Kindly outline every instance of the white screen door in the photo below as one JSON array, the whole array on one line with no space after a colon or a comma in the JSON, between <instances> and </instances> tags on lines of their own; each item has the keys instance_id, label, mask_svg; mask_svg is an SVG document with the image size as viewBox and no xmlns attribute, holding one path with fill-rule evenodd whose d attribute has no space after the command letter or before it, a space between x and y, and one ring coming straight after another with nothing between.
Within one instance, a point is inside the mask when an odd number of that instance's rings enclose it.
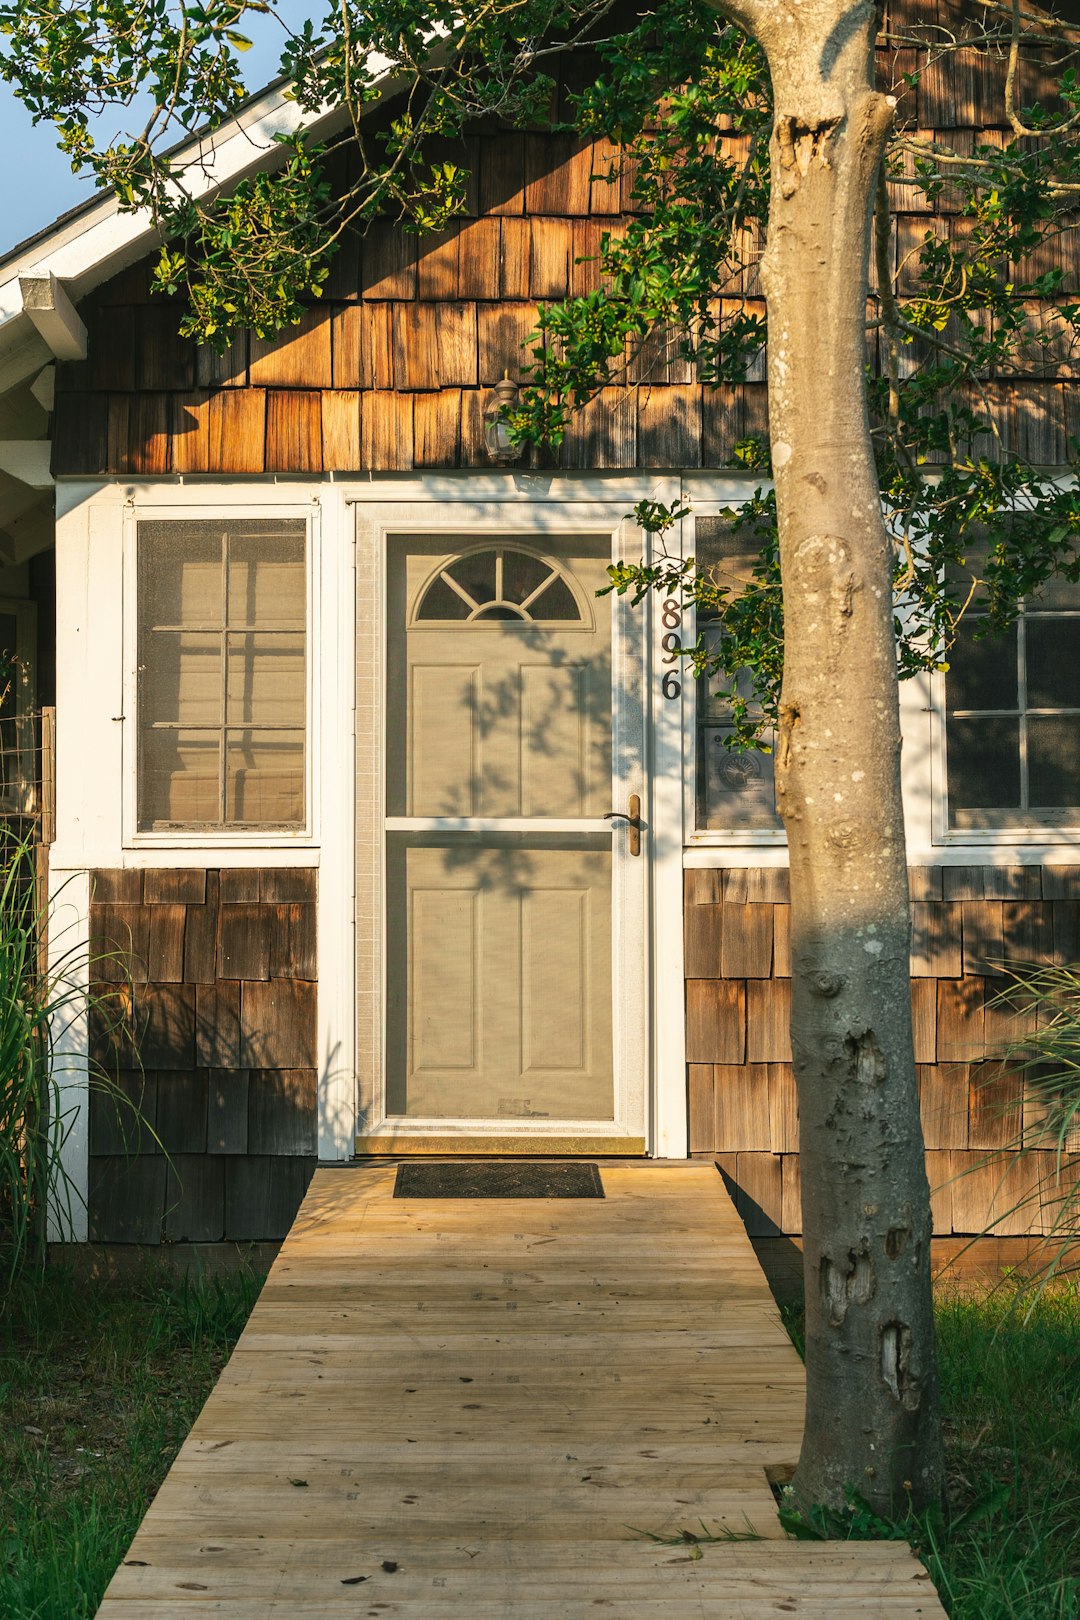
<instances>
[{"instance_id":1,"label":"white screen door","mask_svg":"<svg viewBox=\"0 0 1080 1620\"><path fill-rule=\"evenodd\" d=\"M585 1138L624 1143L643 1138L643 989L633 997L642 961L643 855L633 855L626 814L629 792L641 793L640 661L627 645L627 623L613 624L613 597L595 594L607 583L611 529L601 534L397 535L388 547L386 777L386 1066L383 1123L400 1151L410 1137L490 1139L500 1149L554 1137L570 1150Z\"/></svg>"}]
</instances>

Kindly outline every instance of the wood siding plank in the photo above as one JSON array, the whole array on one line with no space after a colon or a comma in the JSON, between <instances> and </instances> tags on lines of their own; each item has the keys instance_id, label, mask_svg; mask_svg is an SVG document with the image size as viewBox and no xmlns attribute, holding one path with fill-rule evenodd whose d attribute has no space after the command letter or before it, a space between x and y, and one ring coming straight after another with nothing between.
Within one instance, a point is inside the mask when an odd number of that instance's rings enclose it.
<instances>
[{"instance_id":1,"label":"wood siding plank","mask_svg":"<svg viewBox=\"0 0 1080 1620\"><path fill-rule=\"evenodd\" d=\"M215 1069L209 1073L208 1092L208 1130L207 1151L212 1154L246 1154L248 1149L249 1077L247 1070Z\"/></svg>"},{"instance_id":2,"label":"wood siding plank","mask_svg":"<svg viewBox=\"0 0 1080 1620\"><path fill-rule=\"evenodd\" d=\"M315 1156L317 1149L316 1073L314 1069L251 1071L249 1087L249 1120L248 1151L254 1154Z\"/></svg>"},{"instance_id":3,"label":"wood siding plank","mask_svg":"<svg viewBox=\"0 0 1080 1620\"><path fill-rule=\"evenodd\" d=\"M211 396L209 418L209 470L218 473L261 473L265 470L266 394L262 389L224 390Z\"/></svg>"},{"instance_id":4,"label":"wood siding plank","mask_svg":"<svg viewBox=\"0 0 1080 1620\"><path fill-rule=\"evenodd\" d=\"M530 264L528 296L540 300L562 299L568 295L571 245L571 228L569 222L562 219L534 218L529 221L530 235Z\"/></svg>"},{"instance_id":5,"label":"wood siding plank","mask_svg":"<svg viewBox=\"0 0 1080 1620\"><path fill-rule=\"evenodd\" d=\"M414 464L417 468L457 466L460 457L461 393L460 389L443 389L433 393L417 394L414 398Z\"/></svg>"},{"instance_id":6,"label":"wood siding plank","mask_svg":"<svg viewBox=\"0 0 1080 1620\"><path fill-rule=\"evenodd\" d=\"M687 904L684 909L684 971L687 978L721 978L721 946L724 908L718 905L701 905Z\"/></svg>"},{"instance_id":7,"label":"wood siding plank","mask_svg":"<svg viewBox=\"0 0 1080 1620\"><path fill-rule=\"evenodd\" d=\"M758 1063L747 1063L740 1065L714 1065L713 1074L715 1117L714 1142L716 1150L721 1152L772 1151L772 1138L768 1066Z\"/></svg>"},{"instance_id":8,"label":"wood siding plank","mask_svg":"<svg viewBox=\"0 0 1080 1620\"><path fill-rule=\"evenodd\" d=\"M746 986L747 1045L746 1062L788 1063L792 1061L790 1039L791 984L789 980L750 979Z\"/></svg>"},{"instance_id":9,"label":"wood siding plank","mask_svg":"<svg viewBox=\"0 0 1080 1620\"><path fill-rule=\"evenodd\" d=\"M792 1065L771 1063L768 1067L769 1078L770 1146L773 1152L786 1154L797 1153L799 1149L799 1118L797 1088Z\"/></svg>"},{"instance_id":10,"label":"wood siding plank","mask_svg":"<svg viewBox=\"0 0 1080 1620\"><path fill-rule=\"evenodd\" d=\"M985 1053L984 981L980 978L957 980L942 980L937 982L937 1060L944 1064L980 1061Z\"/></svg>"},{"instance_id":11,"label":"wood siding plank","mask_svg":"<svg viewBox=\"0 0 1080 1620\"><path fill-rule=\"evenodd\" d=\"M643 467L692 468L701 466L701 389L696 385L676 388L650 388L643 391L639 403L639 447L638 464Z\"/></svg>"},{"instance_id":12,"label":"wood siding plank","mask_svg":"<svg viewBox=\"0 0 1080 1620\"><path fill-rule=\"evenodd\" d=\"M936 1000L937 988L934 980L912 980L911 984L914 1051L916 1064L934 1064L937 1060L937 1019Z\"/></svg>"},{"instance_id":13,"label":"wood siding plank","mask_svg":"<svg viewBox=\"0 0 1080 1620\"><path fill-rule=\"evenodd\" d=\"M167 1242L211 1243L220 1241L225 1237L224 1203L225 1163L221 1158L200 1153L175 1156L169 1164L165 1196L164 1237Z\"/></svg>"},{"instance_id":14,"label":"wood siding plank","mask_svg":"<svg viewBox=\"0 0 1080 1620\"><path fill-rule=\"evenodd\" d=\"M250 338L249 380L253 387L305 389L322 389L332 387L331 325L329 310L321 304L304 312L299 322L264 340L253 333Z\"/></svg>"},{"instance_id":15,"label":"wood siding plank","mask_svg":"<svg viewBox=\"0 0 1080 1620\"><path fill-rule=\"evenodd\" d=\"M411 470L414 460L413 431L413 401L410 395L384 391L373 391L364 394L361 425L362 464L365 470Z\"/></svg>"},{"instance_id":16,"label":"wood siding plank","mask_svg":"<svg viewBox=\"0 0 1080 1620\"><path fill-rule=\"evenodd\" d=\"M914 902L911 906L912 943L911 954L911 972L914 977L941 977L960 978L962 971L962 908L958 903L936 902Z\"/></svg>"},{"instance_id":17,"label":"wood siding plank","mask_svg":"<svg viewBox=\"0 0 1080 1620\"><path fill-rule=\"evenodd\" d=\"M187 908L182 904L158 904L149 908L150 917L148 979L154 983L178 983L184 980L184 942Z\"/></svg>"},{"instance_id":18,"label":"wood siding plank","mask_svg":"<svg viewBox=\"0 0 1080 1620\"><path fill-rule=\"evenodd\" d=\"M730 978L767 979L772 973L774 908L767 904L726 905L724 911L722 943L722 977Z\"/></svg>"},{"instance_id":19,"label":"wood siding plank","mask_svg":"<svg viewBox=\"0 0 1080 1620\"><path fill-rule=\"evenodd\" d=\"M360 431L361 409L361 394L357 389L336 389L323 393L321 409L322 443L322 466L326 472L347 473L358 471L361 465Z\"/></svg>"},{"instance_id":20,"label":"wood siding plank","mask_svg":"<svg viewBox=\"0 0 1080 1620\"><path fill-rule=\"evenodd\" d=\"M740 982L709 979L687 980L686 989L687 1003L687 1062L739 1064L745 1060L746 1040L746 986Z\"/></svg>"},{"instance_id":21,"label":"wood siding plank","mask_svg":"<svg viewBox=\"0 0 1080 1620\"><path fill-rule=\"evenodd\" d=\"M361 284L364 298L368 300L414 299L417 291L417 239L414 234L403 231L397 223L390 220L375 220L368 228L361 245Z\"/></svg>"},{"instance_id":22,"label":"wood siding plank","mask_svg":"<svg viewBox=\"0 0 1080 1620\"><path fill-rule=\"evenodd\" d=\"M964 901L962 905L963 967L964 975L1002 976L1005 953L1003 926L1002 901Z\"/></svg>"},{"instance_id":23,"label":"wood siding plank","mask_svg":"<svg viewBox=\"0 0 1080 1620\"><path fill-rule=\"evenodd\" d=\"M943 1066L919 1064L917 1069L920 1109L925 1145L929 1150L963 1148L968 1146L969 1122L969 1066L965 1064Z\"/></svg>"},{"instance_id":24,"label":"wood siding plank","mask_svg":"<svg viewBox=\"0 0 1080 1620\"><path fill-rule=\"evenodd\" d=\"M240 984L224 981L206 985L198 984L196 991L196 1061L202 1067L215 1070L235 1070L240 1068Z\"/></svg>"},{"instance_id":25,"label":"wood siding plank","mask_svg":"<svg viewBox=\"0 0 1080 1620\"><path fill-rule=\"evenodd\" d=\"M270 908L260 904L232 904L222 907L219 922L218 978L224 980L264 980L269 978L270 948L272 914Z\"/></svg>"},{"instance_id":26,"label":"wood siding plank","mask_svg":"<svg viewBox=\"0 0 1080 1620\"><path fill-rule=\"evenodd\" d=\"M210 395L207 389L172 395L169 402L169 429L172 445L172 467L176 473L202 473L210 470Z\"/></svg>"},{"instance_id":27,"label":"wood siding plank","mask_svg":"<svg viewBox=\"0 0 1080 1620\"><path fill-rule=\"evenodd\" d=\"M316 986L312 983L278 979L259 983L245 981L241 990L241 1061L238 1066L253 1069L314 1069L317 1063L315 1018Z\"/></svg>"},{"instance_id":28,"label":"wood siding plank","mask_svg":"<svg viewBox=\"0 0 1080 1620\"><path fill-rule=\"evenodd\" d=\"M322 393L317 392L274 389L267 394L266 471L309 473L321 471L323 464Z\"/></svg>"}]
</instances>

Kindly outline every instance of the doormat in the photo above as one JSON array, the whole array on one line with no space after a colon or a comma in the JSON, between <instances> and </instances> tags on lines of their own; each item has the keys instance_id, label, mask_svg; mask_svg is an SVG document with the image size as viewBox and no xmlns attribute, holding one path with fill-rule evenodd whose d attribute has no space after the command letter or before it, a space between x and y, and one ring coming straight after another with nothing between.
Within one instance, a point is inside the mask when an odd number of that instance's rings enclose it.
<instances>
[{"instance_id":1,"label":"doormat","mask_svg":"<svg viewBox=\"0 0 1080 1620\"><path fill-rule=\"evenodd\" d=\"M540 1199L604 1198L605 1194L597 1165L593 1163L490 1161L486 1162L412 1162L399 1165L394 1190L394 1198L493 1199L533 1198Z\"/></svg>"}]
</instances>

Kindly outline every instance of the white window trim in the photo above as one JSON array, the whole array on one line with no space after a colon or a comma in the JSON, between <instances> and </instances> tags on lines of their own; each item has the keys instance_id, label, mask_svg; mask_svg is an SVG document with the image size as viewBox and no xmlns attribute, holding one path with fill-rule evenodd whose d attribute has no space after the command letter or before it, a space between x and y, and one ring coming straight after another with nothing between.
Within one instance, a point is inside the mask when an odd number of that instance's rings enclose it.
<instances>
[{"instance_id":1,"label":"white window trim","mask_svg":"<svg viewBox=\"0 0 1080 1620\"><path fill-rule=\"evenodd\" d=\"M124 849L178 850L198 845L201 850L214 851L317 848L320 824L321 761L320 730L322 694L321 649L321 602L322 541L321 502L316 495L304 503L289 501L230 500L215 499L218 492L193 486L190 501L167 501L127 500L123 515L123 681L121 710L123 765L122 808L122 842ZM180 826L150 831L138 827L138 683L137 528L140 521L217 521L227 516L231 520L267 518L305 521L306 618L305 819L303 827L260 830L249 826L233 829Z\"/></svg>"}]
</instances>

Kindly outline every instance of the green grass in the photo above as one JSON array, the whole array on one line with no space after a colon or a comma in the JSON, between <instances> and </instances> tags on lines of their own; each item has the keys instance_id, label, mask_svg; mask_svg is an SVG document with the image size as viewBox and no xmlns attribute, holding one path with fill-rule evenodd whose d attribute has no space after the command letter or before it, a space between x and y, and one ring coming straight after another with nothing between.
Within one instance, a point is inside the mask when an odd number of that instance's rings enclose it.
<instances>
[{"instance_id":1,"label":"green grass","mask_svg":"<svg viewBox=\"0 0 1080 1620\"><path fill-rule=\"evenodd\" d=\"M57 1270L27 1280L6 1300L0 1330L0 1615L11 1620L89 1620L150 1501L209 1392L258 1295L259 1280L249 1275L195 1281L158 1270L123 1288L77 1280Z\"/></svg>"},{"instance_id":2,"label":"green grass","mask_svg":"<svg viewBox=\"0 0 1080 1620\"><path fill-rule=\"evenodd\" d=\"M943 1524L928 1519L905 1526L908 1537L925 1560L951 1620L1080 1620L1080 1287L1062 1283L1036 1295L1018 1294L1006 1284L984 1295L950 1293L939 1298L936 1310L948 1481L948 1512ZM802 1351L802 1311L788 1306L780 1313L797 1348Z\"/></svg>"}]
</instances>

